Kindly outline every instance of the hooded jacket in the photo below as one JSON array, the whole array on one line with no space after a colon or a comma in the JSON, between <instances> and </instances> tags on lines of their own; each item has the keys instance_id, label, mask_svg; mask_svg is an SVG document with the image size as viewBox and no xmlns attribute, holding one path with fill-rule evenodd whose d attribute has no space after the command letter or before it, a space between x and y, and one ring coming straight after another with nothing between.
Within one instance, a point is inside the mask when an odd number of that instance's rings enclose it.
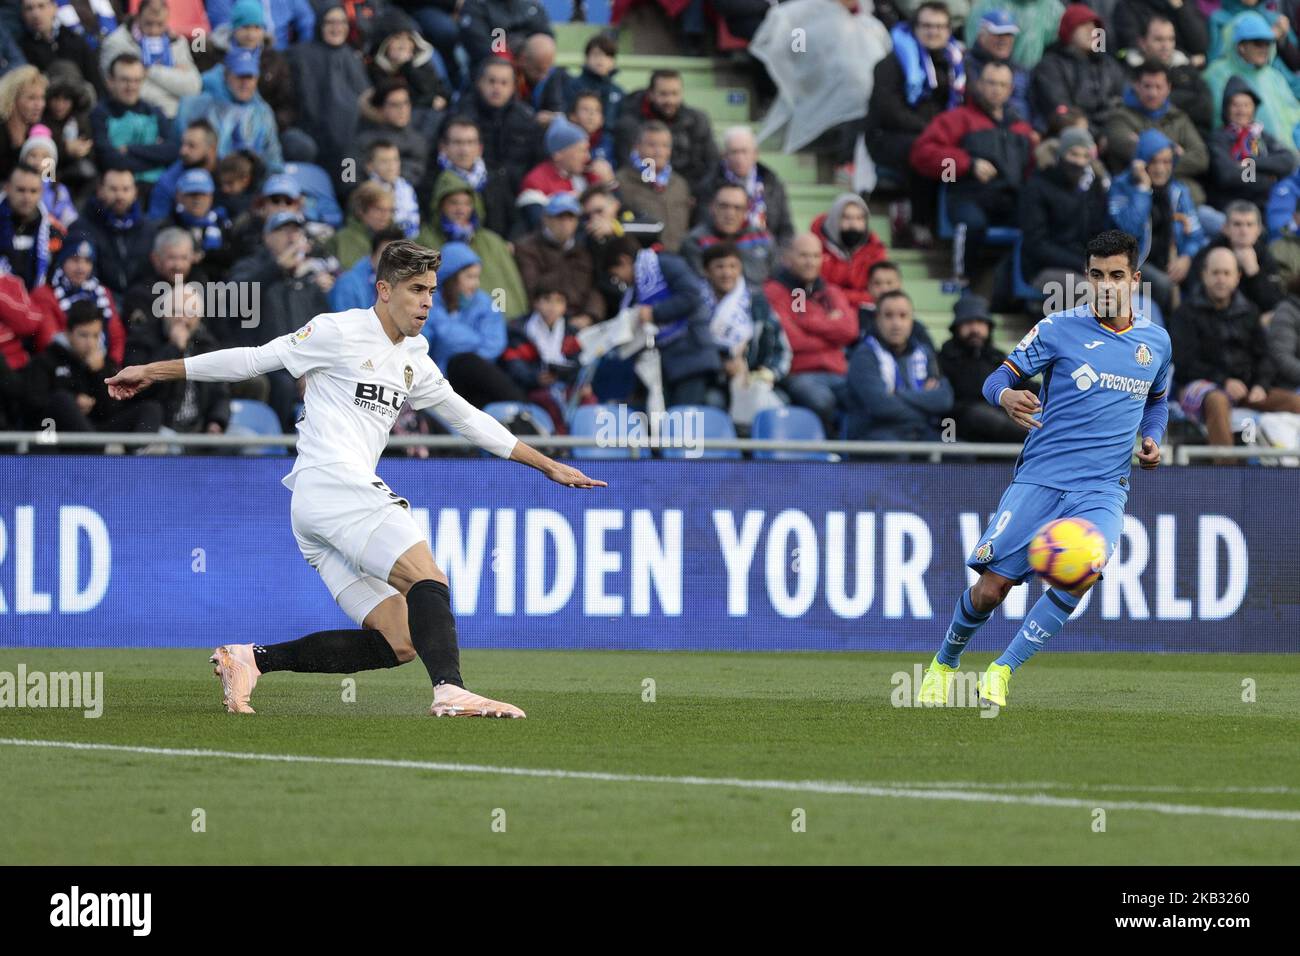
<instances>
[{"instance_id":1,"label":"hooded jacket","mask_svg":"<svg viewBox=\"0 0 1300 956\"><path fill-rule=\"evenodd\" d=\"M273 38L275 48L283 50L295 43L301 43L316 34L318 16L323 16L324 10L316 10L308 0L261 0L269 8L274 29L268 31ZM212 28L230 24L235 0L206 0L205 4Z\"/></svg>"},{"instance_id":2,"label":"hooded jacket","mask_svg":"<svg viewBox=\"0 0 1300 956\"><path fill-rule=\"evenodd\" d=\"M1265 330L1260 322L1258 309L1237 290L1225 311L1214 308L1203 290L1197 290L1184 301L1171 317L1168 330L1172 343L1175 386L1180 388L1193 381L1204 379L1222 386L1228 378L1237 378L1249 387L1260 385L1266 388L1272 385L1274 372L1270 358Z\"/></svg>"},{"instance_id":3,"label":"hooded jacket","mask_svg":"<svg viewBox=\"0 0 1300 956\"><path fill-rule=\"evenodd\" d=\"M1080 190L1077 184L1068 179L1059 161L1055 165L1036 171L1021 192L1018 218L1022 232L1021 261L1023 275L1030 281L1044 269L1080 270L1083 266L1088 241L1107 226L1108 214L1108 190L1102 179L1096 175L1087 190Z\"/></svg>"},{"instance_id":4,"label":"hooded jacket","mask_svg":"<svg viewBox=\"0 0 1300 956\"><path fill-rule=\"evenodd\" d=\"M886 248L876 233L870 230L870 217L865 203L857 194L845 193L835 199L828 212L815 218L811 225L811 232L820 240L822 247L821 278L829 284L838 288L855 312L860 305L872 303L873 299L867 291L870 267L888 257ZM844 209L850 204L860 206L867 215L867 235L852 251L845 248L840 231L840 222Z\"/></svg>"},{"instance_id":5,"label":"hooded jacket","mask_svg":"<svg viewBox=\"0 0 1300 956\"><path fill-rule=\"evenodd\" d=\"M1116 227L1140 239L1139 263L1145 262L1151 251L1152 234L1151 217L1153 188L1139 189L1131 170L1126 170L1112 180L1108 201L1108 211L1111 222ZM1178 256L1195 256L1209 241L1200 224L1195 204L1187 187L1172 177L1168 184L1172 214L1177 217L1172 228ZM1136 156L1146 162L1163 149L1172 148L1172 144L1163 133L1153 129L1141 133ZM1174 173L1178 173L1178 162L1175 156Z\"/></svg>"},{"instance_id":6,"label":"hooded jacket","mask_svg":"<svg viewBox=\"0 0 1300 956\"><path fill-rule=\"evenodd\" d=\"M479 223L468 245L482 262L481 289L502 289L504 293L503 314L507 317L514 317L528 312L529 302L522 278L504 238ZM439 210L444 199L458 192L473 194L472 187L451 171L444 171L436 178L430 210L416 241L431 248L442 249L450 240L442 230Z\"/></svg>"},{"instance_id":7,"label":"hooded jacket","mask_svg":"<svg viewBox=\"0 0 1300 956\"><path fill-rule=\"evenodd\" d=\"M1296 146L1296 128L1300 120L1300 103L1283 73L1275 65L1276 47L1271 29L1263 16L1253 12L1242 15L1236 20L1231 44L1222 58L1211 63L1205 72L1205 79L1214 102L1222 104L1228 80L1234 76L1239 77L1259 96L1260 102L1257 117L1266 131L1291 148ZM1237 48L1238 43L1251 39L1266 40L1271 44L1269 59L1263 67L1255 67L1243 60ZM1216 129L1223 125L1221 113L1216 119Z\"/></svg>"},{"instance_id":8,"label":"hooded jacket","mask_svg":"<svg viewBox=\"0 0 1300 956\"><path fill-rule=\"evenodd\" d=\"M173 129L183 131L196 119L206 119L216 130L218 139L217 146L219 159L239 150L248 150L257 155L270 171L277 172L283 169L283 158L275 115L264 99L256 91L250 100L243 102L236 101L225 82L224 67L222 67L221 82L213 92L205 92L182 100Z\"/></svg>"},{"instance_id":9,"label":"hooded jacket","mask_svg":"<svg viewBox=\"0 0 1300 956\"><path fill-rule=\"evenodd\" d=\"M453 307L446 298L450 281L456 274L473 265L481 263L479 258L466 244L455 242L443 246L444 259L438 270L438 280L441 288L436 292L422 334L430 341L430 353L436 365L445 372L454 356L471 352L491 362L496 361L506 349L507 339L505 316L495 310L485 283L470 296L460 296L460 301Z\"/></svg>"},{"instance_id":10,"label":"hooded jacket","mask_svg":"<svg viewBox=\"0 0 1300 956\"><path fill-rule=\"evenodd\" d=\"M1238 94L1247 94L1254 100L1257 117L1260 105L1259 95L1239 76L1230 76L1225 86L1220 117L1223 124L1213 134L1209 143L1212 180L1212 195L1217 199L1216 206L1222 208L1233 199L1243 199L1254 202L1263 209L1267 205L1272 188L1296 170L1297 158L1295 152L1263 128L1258 137L1243 136L1228 126L1228 105L1232 97ZM1255 161L1253 182L1243 181L1241 161L1247 155Z\"/></svg>"},{"instance_id":11,"label":"hooded jacket","mask_svg":"<svg viewBox=\"0 0 1300 956\"><path fill-rule=\"evenodd\" d=\"M1017 24L1020 31L1016 37L1012 55L1013 60L1032 71L1041 60L1045 50L1056 38L1059 24L1066 7L1059 0L976 0L965 20L964 32L967 48L974 47L983 16L992 10L999 9L1006 10Z\"/></svg>"},{"instance_id":12,"label":"hooded jacket","mask_svg":"<svg viewBox=\"0 0 1300 956\"><path fill-rule=\"evenodd\" d=\"M1070 38L1077 27L1089 22L1100 22L1100 17L1080 4L1071 4L1061 19L1057 42L1048 49L1034 71L1031 81L1031 102L1037 116L1050 118L1061 105L1077 108L1087 116L1095 136L1100 135L1112 109L1120 105L1127 80L1124 68L1109 52L1092 52L1084 54L1072 48Z\"/></svg>"},{"instance_id":13,"label":"hooded jacket","mask_svg":"<svg viewBox=\"0 0 1300 956\"><path fill-rule=\"evenodd\" d=\"M329 2L318 6L314 37L311 41L297 44L288 51L300 105L299 123L315 140L319 150L317 163L328 170L337 169L339 161L350 153L357 127L360 94L372 85L361 53L346 42L336 47L328 45L322 38L323 19L330 10L343 8L343 3Z\"/></svg>"},{"instance_id":14,"label":"hooded jacket","mask_svg":"<svg viewBox=\"0 0 1300 956\"><path fill-rule=\"evenodd\" d=\"M438 96L448 99L450 95L433 64L434 48L423 36L413 18L398 8L387 8L375 18L370 28L370 41L368 45L368 72L372 85L377 85L384 80L397 77L404 79L409 87L413 108L432 108L432 100ZM390 41L396 34L408 33L414 40L414 56L399 67L394 67L386 52Z\"/></svg>"}]
</instances>

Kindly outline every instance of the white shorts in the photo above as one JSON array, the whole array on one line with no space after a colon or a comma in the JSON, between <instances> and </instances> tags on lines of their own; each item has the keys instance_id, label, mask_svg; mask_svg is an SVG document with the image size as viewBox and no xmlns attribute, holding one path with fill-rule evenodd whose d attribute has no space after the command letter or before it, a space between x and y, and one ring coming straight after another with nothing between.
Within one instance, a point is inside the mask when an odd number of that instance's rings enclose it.
<instances>
[{"instance_id":1,"label":"white shorts","mask_svg":"<svg viewBox=\"0 0 1300 956\"><path fill-rule=\"evenodd\" d=\"M386 582L396 560L414 545L427 539L411 515L408 502L390 491L376 475L366 476L333 467L316 467L299 472L295 478L291 507L292 530L303 557L317 570L338 606L359 625L379 603L398 592Z\"/></svg>"}]
</instances>

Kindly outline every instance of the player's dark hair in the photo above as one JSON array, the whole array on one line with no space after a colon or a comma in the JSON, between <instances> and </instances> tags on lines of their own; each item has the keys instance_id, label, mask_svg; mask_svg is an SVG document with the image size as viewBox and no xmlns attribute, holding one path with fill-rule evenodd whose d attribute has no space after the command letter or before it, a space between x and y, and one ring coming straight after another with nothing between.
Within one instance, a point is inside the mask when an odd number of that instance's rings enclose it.
<instances>
[{"instance_id":1,"label":"player's dark hair","mask_svg":"<svg viewBox=\"0 0 1300 956\"><path fill-rule=\"evenodd\" d=\"M904 299L914 308L914 303L910 296L905 291L899 290L894 290L882 294L876 301L876 315L881 316L884 305L888 302L898 298Z\"/></svg>"},{"instance_id":2,"label":"player's dark hair","mask_svg":"<svg viewBox=\"0 0 1300 956\"><path fill-rule=\"evenodd\" d=\"M394 286L413 277L437 270L441 264L441 252L407 239L400 239L390 243L382 253L376 271L376 279Z\"/></svg>"},{"instance_id":3,"label":"player's dark hair","mask_svg":"<svg viewBox=\"0 0 1300 956\"><path fill-rule=\"evenodd\" d=\"M377 231L372 238L371 247L371 253L372 255L378 251L383 244L405 238L405 233L403 229L395 225Z\"/></svg>"},{"instance_id":4,"label":"player's dark hair","mask_svg":"<svg viewBox=\"0 0 1300 956\"><path fill-rule=\"evenodd\" d=\"M901 269L897 263L891 260L885 259L875 263L868 269L868 283L879 271L893 271L901 274Z\"/></svg>"},{"instance_id":5,"label":"player's dark hair","mask_svg":"<svg viewBox=\"0 0 1300 956\"><path fill-rule=\"evenodd\" d=\"M1085 271L1093 258L1104 258L1120 255L1127 257L1131 271L1136 271L1138 263L1138 243L1135 237L1123 231L1113 229L1102 232L1089 241L1086 248Z\"/></svg>"},{"instance_id":6,"label":"player's dark hair","mask_svg":"<svg viewBox=\"0 0 1300 956\"><path fill-rule=\"evenodd\" d=\"M741 254L735 243L730 241L724 241L711 245L702 252L702 267L706 270L712 262L725 258L731 257L740 260Z\"/></svg>"}]
</instances>

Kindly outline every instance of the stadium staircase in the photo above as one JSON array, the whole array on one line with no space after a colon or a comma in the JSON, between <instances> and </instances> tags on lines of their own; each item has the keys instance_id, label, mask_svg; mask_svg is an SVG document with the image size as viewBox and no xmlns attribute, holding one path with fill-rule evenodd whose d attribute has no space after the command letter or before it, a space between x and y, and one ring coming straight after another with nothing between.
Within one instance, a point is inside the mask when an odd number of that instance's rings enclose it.
<instances>
[{"instance_id":1,"label":"stadium staircase","mask_svg":"<svg viewBox=\"0 0 1300 956\"><path fill-rule=\"evenodd\" d=\"M677 56L677 43L657 8L634 8L619 29L618 83L628 94L645 87L654 69L677 69L683 76L687 104L707 112L720 145L723 131L734 125L747 125L757 134L763 117L756 115L755 96L749 74L726 57ZM796 230L806 230L844 188L834 183L834 170L828 158L811 151L784 154L773 140L760 144L760 160L780 175L786 185ZM889 249L889 255L902 269L904 285L916 304L918 320L926 326L937 345L947 340L956 293L945 289L945 281L951 274L951 259L946 245L931 250ZM576 73L582 68L584 46L591 36L609 27L595 22L583 23L560 22L556 16L557 64ZM999 315L994 342L1009 352L1029 325L1025 315ZM886 200L873 197L870 205L873 229L889 244L889 220ZM599 15L594 5L588 4L588 17L595 21Z\"/></svg>"}]
</instances>

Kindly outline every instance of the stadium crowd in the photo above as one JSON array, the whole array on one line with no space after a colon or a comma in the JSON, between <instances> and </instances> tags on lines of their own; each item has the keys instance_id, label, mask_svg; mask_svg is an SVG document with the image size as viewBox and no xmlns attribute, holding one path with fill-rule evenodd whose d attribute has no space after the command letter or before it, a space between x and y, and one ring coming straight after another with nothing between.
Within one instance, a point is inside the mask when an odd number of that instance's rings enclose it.
<instances>
[{"instance_id":1,"label":"stadium crowd","mask_svg":"<svg viewBox=\"0 0 1300 956\"><path fill-rule=\"evenodd\" d=\"M1175 401L1214 445L1232 443L1233 409L1300 414L1300 51L1293 0L1107 0L1063 6L1058 0L786 0L658 0L692 51L707 55L707 19L736 46L758 37L774 10L795 23L805 10L879 45L848 118L825 124L814 144L842 163L869 161L891 202L887 235L875 232L866 194L845 190L800 233L781 177L763 161L750 126L715 131L676 70L654 70L645 89L626 91L616 81L619 50L614 33L593 35L578 73L556 66L556 42L545 9L533 0L334 1L330 0L2 0L0 33L0 429L223 433L235 398L263 401L292 433L302 386L284 371L236 386L176 381L120 403L102 385L121 366L260 344L297 329L319 313L372 305L376 263L386 243L406 237L442 250L439 286L425 329L433 359L471 403L536 402L561 432L576 407L597 402L642 402L659 387L666 405L712 405L732 414L742 434L758 409L790 403L813 411L827 436L875 440L1019 441L1024 434L980 396L983 379L1001 363L987 289L999 310L1074 293L1088 237L1115 226L1140 238L1145 314L1168 327L1175 347ZM950 230L956 300L949 341L936 344L919 320L888 247L927 248ZM632 358L580 364L582 330L626 316L648 328L660 366L650 385ZM395 433L441 432L438 421L406 408ZM760 82L779 103L787 72L768 62ZM1015 247L992 243L993 229L1018 229Z\"/></svg>"}]
</instances>

